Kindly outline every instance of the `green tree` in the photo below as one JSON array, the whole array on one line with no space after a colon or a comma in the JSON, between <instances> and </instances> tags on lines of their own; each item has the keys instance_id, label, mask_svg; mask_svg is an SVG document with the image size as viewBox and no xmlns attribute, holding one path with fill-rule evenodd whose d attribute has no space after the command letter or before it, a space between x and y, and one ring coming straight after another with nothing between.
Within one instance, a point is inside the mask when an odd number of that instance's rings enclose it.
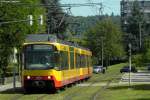
<instances>
[{"instance_id":1,"label":"green tree","mask_svg":"<svg viewBox=\"0 0 150 100\"><path fill-rule=\"evenodd\" d=\"M0 8L0 68L2 71L4 77L6 70L6 69L8 65L9 61L9 59L15 47L19 49L24 41L25 35L27 34L31 34L39 32L39 29L42 33L45 29L45 25L41 26L38 24L38 20L34 20L33 24L34 25L30 26L27 21L17 22L11 23L12 20L13 21L27 20L27 16L29 15L33 15L34 19L38 19L39 15L45 15L45 9L43 8L39 8L26 5L27 6L16 4L18 3L1 3ZM19 2L28 4L30 5L35 4L39 4L42 2L35 0L22 0ZM2 22L10 22L10 23L5 24Z\"/></svg>"},{"instance_id":2,"label":"green tree","mask_svg":"<svg viewBox=\"0 0 150 100\"><path fill-rule=\"evenodd\" d=\"M150 36L146 37L145 36L144 43L144 51L143 49L142 55L143 55L141 59L143 59L143 62L142 60L143 65L148 64L150 64Z\"/></svg>"},{"instance_id":3,"label":"green tree","mask_svg":"<svg viewBox=\"0 0 150 100\"><path fill-rule=\"evenodd\" d=\"M121 40L122 42L122 33L117 25L113 24L111 20L107 19L106 19L102 21L100 21L100 22L95 25L97 26L95 26L88 31L87 30L86 37L87 47L92 50L94 56L97 57L99 64L101 60L102 41L103 42L104 56L104 60L107 61L110 59L115 58L113 57L118 57L118 58L123 56L124 54L123 46Z\"/></svg>"},{"instance_id":4,"label":"green tree","mask_svg":"<svg viewBox=\"0 0 150 100\"><path fill-rule=\"evenodd\" d=\"M142 50L144 51L139 54L137 54L132 57L133 59L133 61L132 61L136 66L141 67L145 66L150 64L150 37L148 36L149 37L145 37L144 42L144 46L143 47L144 49Z\"/></svg>"},{"instance_id":5,"label":"green tree","mask_svg":"<svg viewBox=\"0 0 150 100\"><path fill-rule=\"evenodd\" d=\"M64 32L66 31L66 27L68 26L67 19L68 14L67 16L67 14L63 12L62 8L60 6L59 0L43 0L43 3L47 5L50 5L46 7L47 11L47 30L48 28L47 33L48 31L52 34L54 34L58 35L58 38L64 38L63 33Z\"/></svg>"},{"instance_id":6,"label":"green tree","mask_svg":"<svg viewBox=\"0 0 150 100\"><path fill-rule=\"evenodd\" d=\"M145 60L145 63L150 63L150 49L149 47L144 55L145 57L144 56Z\"/></svg>"},{"instance_id":7,"label":"green tree","mask_svg":"<svg viewBox=\"0 0 150 100\"><path fill-rule=\"evenodd\" d=\"M132 63L136 65L134 66L141 67L142 67L144 63L145 58L143 54L139 54L132 56Z\"/></svg>"}]
</instances>

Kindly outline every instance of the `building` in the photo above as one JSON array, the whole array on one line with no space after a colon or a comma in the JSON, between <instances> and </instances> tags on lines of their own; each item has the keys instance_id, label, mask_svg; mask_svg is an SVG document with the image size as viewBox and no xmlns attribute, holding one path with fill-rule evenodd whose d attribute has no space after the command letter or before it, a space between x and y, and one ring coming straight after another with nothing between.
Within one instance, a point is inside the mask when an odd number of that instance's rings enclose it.
<instances>
[{"instance_id":1,"label":"building","mask_svg":"<svg viewBox=\"0 0 150 100\"><path fill-rule=\"evenodd\" d=\"M123 0L120 2L121 8L121 21L123 30L126 31L126 26L128 25L128 21L126 20L130 17L128 16L131 16L131 11L133 4L133 2L136 0ZM141 13L142 11L144 15L144 19L146 20L146 23L150 23L150 0L137 0L139 4L140 9Z\"/></svg>"},{"instance_id":2,"label":"building","mask_svg":"<svg viewBox=\"0 0 150 100\"><path fill-rule=\"evenodd\" d=\"M142 46L142 42L144 41L144 37L148 35L149 37L150 35L150 0L127 0L123 0L120 2L121 12L120 10L121 14L121 23L122 29L125 33L126 31L126 34L124 34L124 40L125 40L124 42L126 46L127 46L129 42L132 43L134 50L135 51L139 51L139 50ZM128 32L127 33L128 24L129 26L128 18L131 17L132 17L132 11L131 13L134 3L136 2L134 1L138 1L137 2L139 6L139 11L142 12L142 15L145 22L144 24L147 26L143 28L144 27L140 27L145 25L142 25L139 21L139 36L135 36L132 34Z\"/></svg>"}]
</instances>

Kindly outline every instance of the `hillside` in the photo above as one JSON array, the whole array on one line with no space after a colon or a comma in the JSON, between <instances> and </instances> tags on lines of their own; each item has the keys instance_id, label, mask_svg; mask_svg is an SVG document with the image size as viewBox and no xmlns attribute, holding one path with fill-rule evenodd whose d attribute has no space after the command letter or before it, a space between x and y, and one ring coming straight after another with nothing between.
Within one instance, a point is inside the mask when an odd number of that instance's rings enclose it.
<instances>
[{"instance_id":1,"label":"hillside","mask_svg":"<svg viewBox=\"0 0 150 100\"><path fill-rule=\"evenodd\" d=\"M110 18L114 23L119 25L120 27L120 16L115 16L111 15L113 16L103 15L105 16L90 16L86 17L80 16L75 17L73 16L70 17L69 20L70 23L69 24L68 31L77 35L81 36L81 33L83 33L93 26L99 21L105 18Z\"/></svg>"}]
</instances>

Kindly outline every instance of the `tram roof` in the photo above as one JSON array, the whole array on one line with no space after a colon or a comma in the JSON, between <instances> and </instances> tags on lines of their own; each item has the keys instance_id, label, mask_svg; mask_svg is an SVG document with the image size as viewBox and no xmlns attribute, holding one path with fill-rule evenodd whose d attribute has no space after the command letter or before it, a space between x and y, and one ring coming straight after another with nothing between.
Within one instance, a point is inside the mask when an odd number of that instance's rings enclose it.
<instances>
[{"instance_id":1,"label":"tram roof","mask_svg":"<svg viewBox=\"0 0 150 100\"><path fill-rule=\"evenodd\" d=\"M66 41L59 40L56 36L57 35L47 34L29 34L28 36L27 34L25 41L26 43L35 42L54 42L62 44L71 46L83 49L88 50L90 49L79 46L77 43L74 43Z\"/></svg>"}]
</instances>

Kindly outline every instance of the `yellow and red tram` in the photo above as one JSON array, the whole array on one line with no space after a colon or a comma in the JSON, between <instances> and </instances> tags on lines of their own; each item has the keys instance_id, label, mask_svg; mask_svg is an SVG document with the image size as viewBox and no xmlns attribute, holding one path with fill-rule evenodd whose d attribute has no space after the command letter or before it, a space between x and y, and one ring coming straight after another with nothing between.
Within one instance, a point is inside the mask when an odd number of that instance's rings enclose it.
<instances>
[{"instance_id":1,"label":"yellow and red tram","mask_svg":"<svg viewBox=\"0 0 150 100\"><path fill-rule=\"evenodd\" d=\"M24 43L22 53L22 85L24 89L37 88L42 88L46 87L49 88L53 88L58 89L66 85L82 80L89 78L92 74L92 65L91 60L92 52L87 49L82 48L80 47L54 41L55 42L49 41L33 41L32 42L28 42Z\"/></svg>"}]
</instances>

